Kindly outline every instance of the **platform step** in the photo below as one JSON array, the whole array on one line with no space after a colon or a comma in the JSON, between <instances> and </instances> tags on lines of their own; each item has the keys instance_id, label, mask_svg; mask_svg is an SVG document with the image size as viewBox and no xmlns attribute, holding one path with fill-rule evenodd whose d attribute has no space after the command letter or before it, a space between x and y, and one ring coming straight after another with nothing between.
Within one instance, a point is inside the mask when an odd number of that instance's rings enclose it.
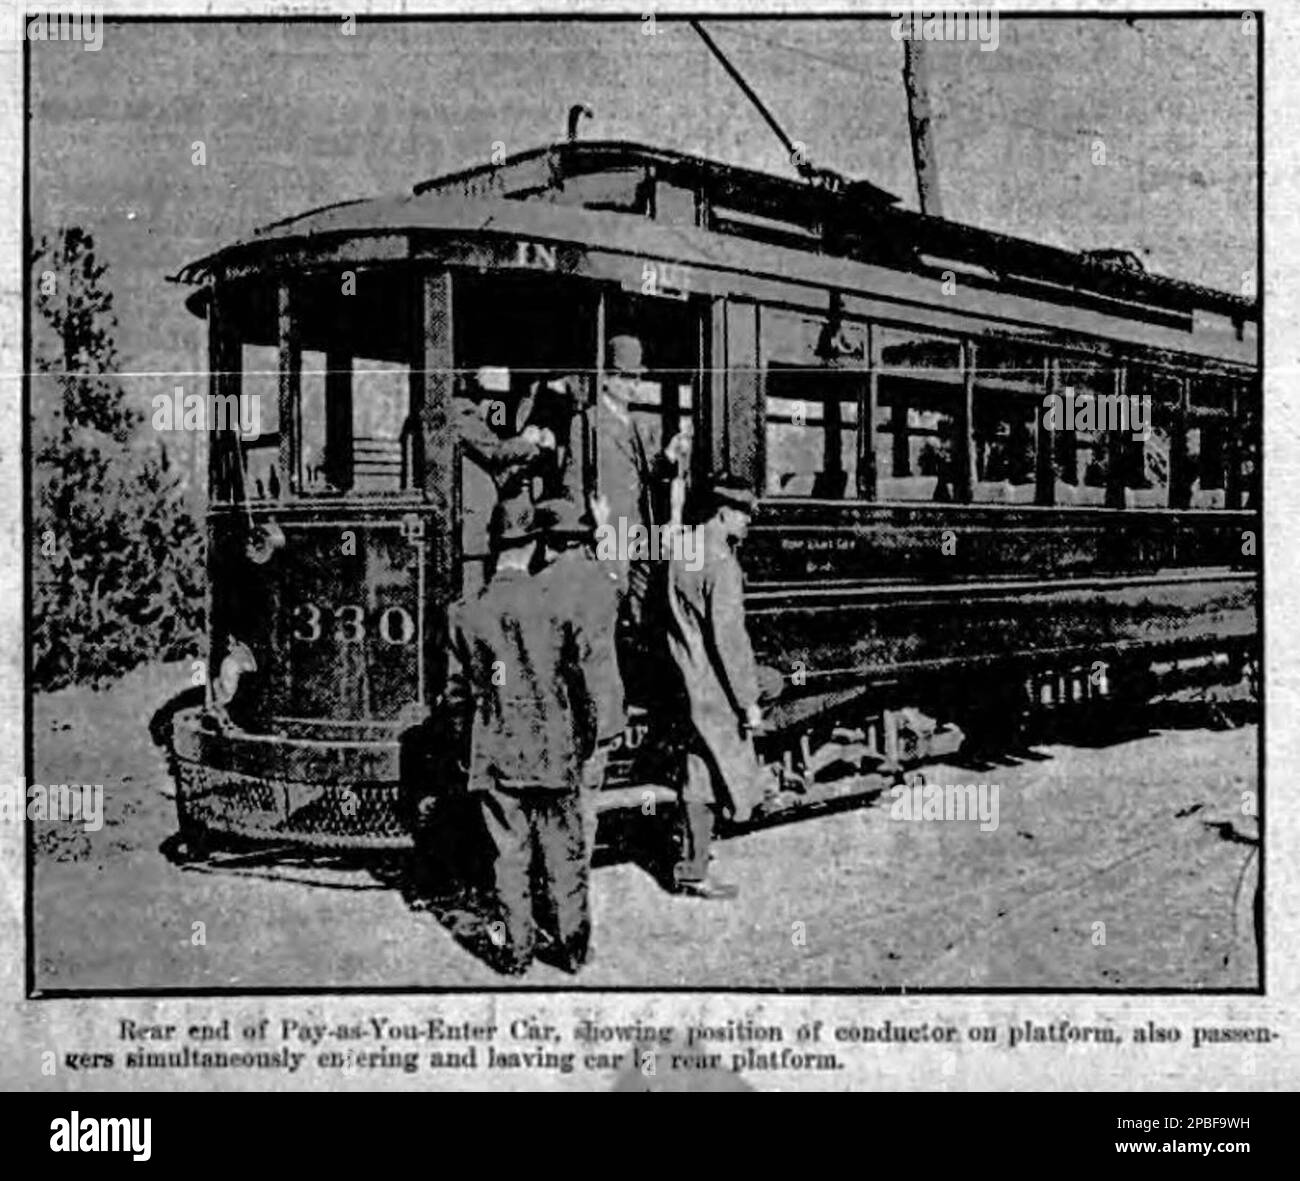
<instances>
[{"instance_id":1,"label":"platform step","mask_svg":"<svg viewBox=\"0 0 1300 1181\"><path fill-rule=\"evenodd\" d=\"M638 784L602 789L596 796L596 807L598 812L614 810L642 810L647 802L648 795L653 797L655 807L662 805L674 805L678 800L678 793L668 786L660 784Z\"/></svg>"}]
</instances>

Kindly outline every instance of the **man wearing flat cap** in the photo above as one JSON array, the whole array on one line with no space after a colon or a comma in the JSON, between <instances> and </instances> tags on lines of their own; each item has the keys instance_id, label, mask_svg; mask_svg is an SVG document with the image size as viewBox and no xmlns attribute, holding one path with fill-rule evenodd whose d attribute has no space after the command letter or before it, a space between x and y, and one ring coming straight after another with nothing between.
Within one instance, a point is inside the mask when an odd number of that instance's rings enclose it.
<instances>
[{"instance_id":1,"label":"man wearing flat cap","mask_svg":"<svg viewBox=\"0 0 1300 1181\"><path fill-rule=\"evenodd\" d=\"M585 765L583 778L585 843L589 858L594 850L597 821L595 797L602 785L610 746L622 734L626 721L623 689L615 653L617 601L617 575L608 562L597 561L589 548L593 533L593 521L570 499L559 497L538 502L536 519L548 563L535 579L558 613L568 612L578 617L584 633L591 637L597 706L593 753Z\"/></svg>"},{"instance_id":2,"label":"man wearing flat cap","mask_svg":"<svg viewBox=\"0 0 1300 1181\"><path fill-rule=\"evenodd\" d=\"M566 971L576 971L587 959L589 938L588 871L580 797L583 766L591 756L600 726L600 673L590 633L579 614L543 590L529 569L538 533L532 506L513 500L497 505L490 534L497 567L486 589L449 609L447 676L441 705L445 715L469 726L468 790L477 795L491 850L489 936L497 951L489 954L499 969L512 975L525 972L535 953ZM547 951L538 950L539 927L547 938Z\"/></svg>"},{"instance_id":3,"label":"man wearing flat cap","mask_svg":"<svg viewBox=\"0 0 1300 1181\"><path fill-rule=\"evenodd\" d=\"M713 877L709 857L716 808L743 822L764 799L769 778L758 761L750 734L762 725L756 664L745 625L742 573L733 549L744 538L755 504L753 492L738 482L723 480L713 486L707 518L699 527L701 558L698 570L681 561L668 561L668 646L678 673L688 715L685 736L685 773L681 788L682 850L672 875L675 891L700 899L735 898L738 888Z\"/></svg>"}]
</instances>

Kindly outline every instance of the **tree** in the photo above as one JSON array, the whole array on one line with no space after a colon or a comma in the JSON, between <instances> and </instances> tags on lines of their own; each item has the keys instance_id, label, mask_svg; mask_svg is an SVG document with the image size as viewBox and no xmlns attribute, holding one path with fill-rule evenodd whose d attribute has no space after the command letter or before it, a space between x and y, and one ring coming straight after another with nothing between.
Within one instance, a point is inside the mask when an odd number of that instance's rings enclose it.
<instances>
[{"instance_id":1,"label":"tree","mask_svg":"<svg viewBox=\"0 0 1300 1181\"><path fill-rule=\"evenodd\" d=\"M129 405L118 377L112 292L104 284L107 268L97 260L92 236L73 226L39 242L33 254L33 371L31 382L33 481L33 680L40 689L118 674L148 659L175 659L194 651L203 626L202 537L164 450L149 434L144 414Z\"/></svg>"}]
</instances>

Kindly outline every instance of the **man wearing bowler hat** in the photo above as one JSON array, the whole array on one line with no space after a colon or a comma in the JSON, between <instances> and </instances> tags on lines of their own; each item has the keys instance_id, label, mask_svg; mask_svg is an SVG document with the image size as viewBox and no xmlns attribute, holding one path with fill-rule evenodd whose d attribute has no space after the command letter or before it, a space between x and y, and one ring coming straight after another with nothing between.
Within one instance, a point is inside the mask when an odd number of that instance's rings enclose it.
<instances>
[{"instance_id":1,"label":"man wearing bowler hat","mask_svg":"<svg viewBox=\"0 0 1300 1181\"><path fill-rule=\"evenodd\" d=\"M673 872L673 886L677 893L704 899L735 898L738 888L714 878L709 861L716 809L740 821L746 820L774 786L755 755L751 734L762 725L757 668L745 625L742 573L733 549L745 536L755 504L754 493L741 483L725 480L714 484L707 517L699 527L701 559L698 570L681 561L668 561L668 647L679 675L688 717L684 728L685 770L681 791L682 848Z\"/></svg>"},{"instance_id":2,"label":"man wearing bowler hat","mask_svg":"<svg viewBox=\"0 0 1300 1181\"><path fill-rule=\"evenodd\" d=\"M486 589L453 605L448 614L449 651L442 709L469 726L468 790L477 796L491 848L489 936L497 951L489 954L499 969L512 975L524 972L535 954L567 971L576 971L587 959L589 938L588 873L580 795L584 764L591 756L600 726L600 674L591 634L581 615L543 590L529 569L537 533L533 507L519 500L498 504L490 534L497 567ZM538 950L539 929L547 939L547 950Z\"/></svg>"},{"instance_id":3,"label":"man wearing bowler hat","mask_svg":"<svg viewBox=\"0 0 1300 1181\"><path fill-rule=\"evenodd\" d=\"M630 536L633 526L652 528L656 523L659 484L665 484L677 471L689 447L689 435L679 432L660 453L651 453L642 430L633 417L631 406L644 373L642 342L634 335L620 334L610 338L607 351L607 371L590 414L596 440L596 472L599 491L608 503L610 526L618 533L623 520ZM650 570L644 561L620 562L619 600L624 617L634 628L641 623Z\"/></svg>"}]
</instances>

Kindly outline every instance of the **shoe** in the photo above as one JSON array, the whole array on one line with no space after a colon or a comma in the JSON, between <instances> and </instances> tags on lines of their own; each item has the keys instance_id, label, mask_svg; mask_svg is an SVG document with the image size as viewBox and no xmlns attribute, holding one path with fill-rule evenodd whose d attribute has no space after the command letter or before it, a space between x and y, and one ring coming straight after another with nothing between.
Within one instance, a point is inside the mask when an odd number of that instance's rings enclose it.
<instances>
[{"instance_id":1,"label":"shoe","mask_svg":"<svg viewBox=\"0 0 1300 1181\"><path fill-rule=\"evenodd\" d=\"M499 961L491 965L500 975L511 977L519 977L525 975L531 966L531 960L518 960L512 959Z\"/></svg>"},{"instance_id":2,"label":"shoe","mask_svg":"<svg viewBox=\"0 0 1300 1181\"><path fill-rule=\"evenodd\" d=\"M740 891L738 886L732 883L724 882L710 876L702 879L680 880L675 883L674 893L683 896L707 900L732 900L738 897Z\"/></svg>"},{"instance_id":3,"label":"shoe","mask_svg":"<svg viewBox=\"0 0 1300 1181\"><path fill-rule=\"evenodd\" d=\"M760 823L774 817L784 809L785 805L782 800L780 790L773 788L766 791L763 797L754 808L750 818L752 823Z\"/></svg>"},{"instance_id":4,"label":"shoe","mask_svg":"<svg viewBox=\"0 0 1300 1181\"><path fill-rule=\"evenodd\" d=\"M731 825L742 826L749 822L753 816L754 806L747 800L737 800L732 805L727 813L725 813L725 818Z\"/></svg>"},{"instance_id":5,"label":"shoe","mask_svg":"<svg viewBox=\"0 0 1300 1181\"><path fill-rule=\"evenodd\" d=\"M540 928L536 931L533 955L536 960L570 974L575 974L591 960L590 941L590 926L563 942L559 940L548 930Z\"/></svg>"},{"instance_id":6,"label":"shoe","mask_svg":"<svg viewBox=\"0 0 1300 1181\"><path fill-rule=\"evenodd\" d=\"M493 970L504 976L515 977L524 975L532 965L533 955L521 956L516 953L503 953L497 948L492 952L485 952L483 958Z\"/></svg>"},{"instance_id":7,"label":"shoe","mask_svg":"<svg viewBox=\"0 0 1300 1181\"><path fill-rule=\"evenodd\" d=\"M535 952L536 960L571 975L577 975L580 970L589 963L592 957L588 947L571 947L564 950L552 942L544 947L539 945Z\"/></svg>"}]
</instances>

